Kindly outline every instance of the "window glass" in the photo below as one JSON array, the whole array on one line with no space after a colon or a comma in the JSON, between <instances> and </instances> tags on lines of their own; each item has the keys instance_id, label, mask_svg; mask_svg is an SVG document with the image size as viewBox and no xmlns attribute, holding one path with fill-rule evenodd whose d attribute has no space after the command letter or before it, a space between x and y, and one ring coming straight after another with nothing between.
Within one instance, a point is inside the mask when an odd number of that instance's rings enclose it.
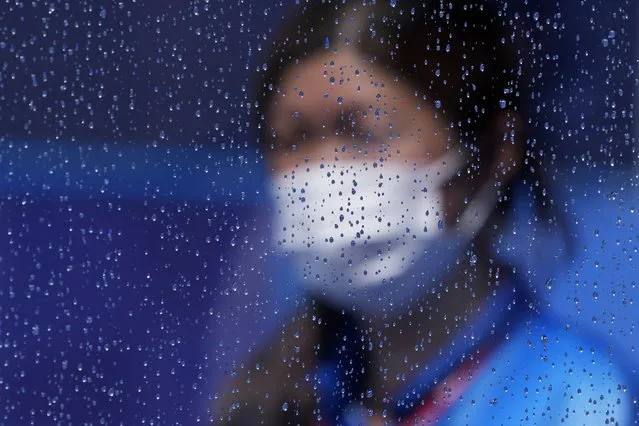
<instances>
[{"instance_id":1,"label":"window glass","mask_svg":"<svg viewBox=\"0 0 639 426\"><path fill-rule=\"evenodd\" d=\"M412 2L403 0L189 1L5 1L0 16L0 424L364 424L630 424L635 418L637 391L636 277L639 236L637 172L638 32L639 6L632 0L538 1L473 0Z\"/></svg>"}]
</instances>

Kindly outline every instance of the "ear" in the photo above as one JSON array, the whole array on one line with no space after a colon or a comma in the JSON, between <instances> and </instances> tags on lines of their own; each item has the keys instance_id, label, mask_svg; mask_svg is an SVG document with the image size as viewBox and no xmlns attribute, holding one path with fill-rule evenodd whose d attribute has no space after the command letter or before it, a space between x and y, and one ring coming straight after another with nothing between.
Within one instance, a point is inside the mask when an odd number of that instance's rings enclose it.
<instances>
[{"instance_id":1,"label":"ear","mask_svg":"<svg viewBox=\"0 0 639 426\"><path fill-rule=\"evenodd\" d=\"M492 169L493 175L496 181L501 182L501 186L506 186L523 166L523 161L525 141L524 123L520 115L516 112L508 110L499 113L494 123L495 135L497 139L495 142L496 147Z\"/></svg>"}]
</instances>

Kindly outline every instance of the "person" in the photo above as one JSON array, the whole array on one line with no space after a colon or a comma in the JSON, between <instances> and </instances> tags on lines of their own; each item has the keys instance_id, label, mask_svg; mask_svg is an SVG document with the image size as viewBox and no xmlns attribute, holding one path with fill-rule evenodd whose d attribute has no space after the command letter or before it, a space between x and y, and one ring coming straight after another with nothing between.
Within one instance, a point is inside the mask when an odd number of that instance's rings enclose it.
<instances>
[{"instance_id":1,"label":"person","mask_svg":"<svg viewBox=\"0 0 639 426\"><path fill-rule=\"evenodd\" d=\"M542 309L533 282L551 279L552 265L570 256L572 237L559 202L552 197L541 160L544 154L526 139L525 101L529 98L524 50L504 10L487 0L404 2L307 2L297 6L260 70L256 107L261 144L270 173L273 208L272 263L284 264L294 278L276 283L303 288L305 302L255 354L239 362L224 387L215 395L214 424L380 425L385 424L542 424L629 424L634 411L628 380L601 345L580 335Z\"/></svg>"}]
</instances>

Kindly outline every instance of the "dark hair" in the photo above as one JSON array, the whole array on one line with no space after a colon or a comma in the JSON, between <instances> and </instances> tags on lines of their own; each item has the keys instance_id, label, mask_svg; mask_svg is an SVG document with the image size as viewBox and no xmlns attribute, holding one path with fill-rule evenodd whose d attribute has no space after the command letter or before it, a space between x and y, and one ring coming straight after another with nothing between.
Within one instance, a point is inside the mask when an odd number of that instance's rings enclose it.
<instances>
[{"instance_id":1,"label":"dark hair","mask_svg":"<svg viewBox=\"0 0 639 426\"><path fill-rule=\"evenodd\" d=\"M324 0L298 6L269 53L265 68L257 88L257 106L258 122L264 122L266 107L286 69L321 50L350 47L406 80L421 91L420 95L433 103L437 102L441 112L462 135L468 137L473 132L482 129L497 110L507 108L517 111L521 97L518 82L521 71L515 50L514 40L497 21L499 17L493 8L476 1L462 5L439 1L409 2L407 7L387 1L369 2L354 2L350 1L330 2ZM268 139L263 125L259 137L263 141Z\"/></svg>"},{"instance_id":2,"label":"dark hair","mask_svg":"<svg viewBox=\"0 0 639 426\"><path fill-rule=\"evenodd\" d=\"M308 0L304 4L296 6L293 15L287 18L282 32L267 53L255 85L258 134L261 145L270 140L266 109L287 69L322 50L351 47L409 84L426 100L430 101L456 131L463 143L472 148L477 162L482 158L494 158L496 148L495 139L505 137L493 127L498 113L511 110L523 117L522 106L529 97L526 91L524 54L517 33L507 24L505 15L496 2L488 0L446 1L442 0L406 1L350 1ZM538 216L549 222L563 221L561 215L554 216L552 201L541 163L543 153L533 145L525 148L526 155L518 176L514 176L513 183L526 182L533 197ZM507 212L512 190L504 188L501 201L501 212ZM518 123L517 136L524 145L523 123Z\"/></svg>"}]
</instances>

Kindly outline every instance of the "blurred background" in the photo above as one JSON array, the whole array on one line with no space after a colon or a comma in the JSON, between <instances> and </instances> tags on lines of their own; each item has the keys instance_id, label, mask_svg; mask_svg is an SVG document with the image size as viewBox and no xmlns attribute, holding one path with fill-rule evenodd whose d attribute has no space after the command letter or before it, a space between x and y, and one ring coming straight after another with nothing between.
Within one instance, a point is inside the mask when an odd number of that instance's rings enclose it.
<instances>
[{"instance_id":1,"label":"blurred background","mask_svg":"<svg viewBox=\"0 0 639 426\"><path fill-rule=\"evenodd\" d=\"M268 209L263 161L255 145L250 78L261 68L260 57L289 9L299 7L299 0L278 3L240 0L144 1L17 1L6 2L0 10L0 423L11 425L65 423L189 424L207 420L215 386L237 360L262 341L277 318L297 303L297 294L273 286L276 265L267 263ZM638 339L636 310L639 237L639 171L637 167L638 38L639 6L635 0L530 1L501 3L530 41L534 99L530 106L530 143L542 144L558 202L563 205L578 237L576 259L538 287L542 302L568 325L602 340L635 378Z\"/></svg>"}]
</instances>

